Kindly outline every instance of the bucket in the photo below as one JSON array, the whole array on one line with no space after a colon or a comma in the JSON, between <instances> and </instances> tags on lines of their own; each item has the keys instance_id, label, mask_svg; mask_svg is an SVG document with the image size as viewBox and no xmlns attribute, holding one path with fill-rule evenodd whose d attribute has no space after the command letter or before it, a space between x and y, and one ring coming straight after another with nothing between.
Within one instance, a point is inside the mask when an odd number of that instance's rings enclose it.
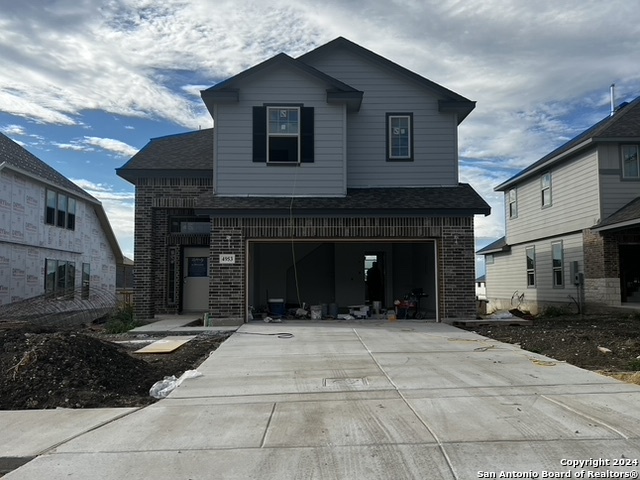
<instances>
[{"instance_id":1,"label":"bucket","mask_svg":"<svg viewBox=\"0 0 640 480\"><path fill-rule=\"evenodd\" d=\"M310 308L311 315L311 319L314 320L321 320L322 318L322 306L320 305L312 305Z\"/></svg>"},{"instance_id":2,"label":"bucket","mask_svg":"<svg viewBox=\"0 0 640 480\"><path fill-rule=\"evenodd\" d=\"M285 304L284 299L278 298L272 298L268 300L268 307L270 315L279 316L285 316Z\"/></svg>"}]
</instances>

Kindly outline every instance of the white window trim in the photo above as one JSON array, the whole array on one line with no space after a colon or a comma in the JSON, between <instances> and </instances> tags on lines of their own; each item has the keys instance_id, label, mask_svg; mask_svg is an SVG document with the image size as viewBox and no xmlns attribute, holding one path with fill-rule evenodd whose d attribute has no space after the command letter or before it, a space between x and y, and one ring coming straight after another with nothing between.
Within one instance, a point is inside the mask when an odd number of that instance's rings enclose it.
<instances>
[{"instance_id":1,"label":"white window trim","mask_svg":"<svg viewBox=\"0 0 640 480\"><path fill-rule=\"evenodd\" d=\"M552 282L553 288L564 288L565 284L564 279L564 256L563 241L556 241L551 243L552 274ZM554 246L559 244L560 248L560 267L554 266L554 259L555 261L554 252ZM556 283L556 272L560 272L561 283L559 284Z\"/></svg>"},{"instance_id":2,"label":"white window trim","mask_svg":"<svg viewBox=\"0 0 640 480\"><path fill-rule=\"evenodd\" d=\"M533 268L528 268L528 264L526 264L526 278L527 288L536 288L536 263L535 246L525 247L525 262L528 262L529 257L528 252L531 250L533 254L532 256L533 260ZM533 275L533 281L531 284L529 281L529 275Z\"/></svg>"},{"instance_id":3,"label":"white window trim","mask_svg":"<svg viewBox=\"0 0 640 480\"><path fill-rule=\"evenodd\" d=\"M388 148L388 159L393 160L409 160L413 158L412 145L412 116L408 114L389 114L387 119L388 125L387 124ZM408 141L407 151L407 155L393 155L392 150L392 119L407 119Z\"/></svg>"},{"instance_id":4,"label":"white window trim","mask_svg":"<svg viewBox=\"0 0 640 480\"><path fill-rule=\"evenodd\" d=\"M552 196L552 176L550 171L543 173L540 179L541 199L541 204L542 208L546 208L551 207L553 203ZM547 189L549 193L549 201L545 204L545 198L544 194ZM548 176L549 181L547 186L544 185L544 179Z\"/></svg>"},{"instance_id":5,"label":"white window trim","mask_svg":"<svg viewBox=\"0 0 640 480\"><path fill-rule=\"evenodd\" d=\"M507 195L508 203L508 210L509 218L517 218L518 216L517 188L516 190L515 188L509 190ZM513 200L511 199L511 195L513 192ZM511 208L512 203L514 205L514 209Z\"/></svg>"},{"instance_id":6,"label":"white window trim","mask_svg":"<svg viewBox=\"0 0 640 480\"><path fill-rule=\"evenodd\" d=\"M301 108L297 106L267 106L266 111L266 143L267 141L266 150L266 163L288 165L301 163ZM290 138L294 137L297 138L297 161L293 162L287 161L270 160L270 138L281 138L285 137ZM271 132L269 122L271 110L296 110L298 115L297 133L279 133Z\"/></svg>"}]
</instances>

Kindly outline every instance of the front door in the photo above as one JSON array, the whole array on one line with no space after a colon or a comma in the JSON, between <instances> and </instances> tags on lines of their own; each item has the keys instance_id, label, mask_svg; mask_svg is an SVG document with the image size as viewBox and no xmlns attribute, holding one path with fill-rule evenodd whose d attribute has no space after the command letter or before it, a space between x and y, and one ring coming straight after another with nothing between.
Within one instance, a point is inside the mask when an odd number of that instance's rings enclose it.
<instances>
[{"instance_id":1,"label":"front door","mask_svg":"<svg viewBox=\"0 0 640 480\"><path fill-rule=\"evenodd\" d=\"M209 249L206 247L185 247L183 258L183 312L204 312L208 311L209 276Z\"/></svg>"}]
</instances>

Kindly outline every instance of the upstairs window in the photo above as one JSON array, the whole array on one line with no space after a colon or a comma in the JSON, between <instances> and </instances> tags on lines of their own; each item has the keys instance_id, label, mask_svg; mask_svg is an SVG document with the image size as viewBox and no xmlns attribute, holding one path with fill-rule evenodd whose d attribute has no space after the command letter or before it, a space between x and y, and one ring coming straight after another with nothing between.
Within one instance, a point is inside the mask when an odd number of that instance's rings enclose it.
<instances>
[{"instance_id":1,"label":"upstairs window","mask_svg":"<svg viewBox=\"0 0 640 480\"><path fill-rule=\"evenodd\" d=\"M75 221L77 200L59 192L48 189L46 191L46 200L45 223L51 225L72 230L75 230Z\"/></svg>"},{"instance_id":2,"label":"upstairs window","mask_svg":"<svg viewBox=\"0 0 640 480\"><path fill-rule=\"evenodd\" d=\"M526 263L527 287L536 287L536 268L535 247L526 247Z\"/></svg>"},{"instance_id":3,"label":"upstairs window","mask_svg":"<svg viewBox=\"0 0 640 480\"><path fill-rule=\"evenodd\" d=\"M508 195L509 217L510 218L516 218L518 214L517 203L517 193L515 189L513 189L509 191Z\"/></svg>"},{"instance_id":4,"label":"upstairs window","mask_svg":"<svg viewBox=\"0 0 640 480\"><path fill-rule=\"evenodd\" d=\"M546 171L541 177L541 204L543 208L551 206L552 202L551 183L551 173Z\"/></svg>"},{"instance_id":5,"label":"upstairs window","mask_svg":"<svg viewBox=\"0 0 640 480\"><path fill-rule=\"evenodd\" d=\"M399 160L409 161L413 160L412 113L388 113L386 117L387 139L387 157L388 161Z\"/></svg>"},{"instance_id":6,"label":"upstairs window","mask_svg":"<svg viewBox=\"0 0 640 480\"><path fill-rule=\"evenodd\" d=\"M253 162L263 162L268 164L297 165L301 163L310 163L314 161L314 108L295 105L272 105L274 106L253 107Z\"/></svg>"},{"instance_id":7,"label":"upstairs window","mask_svg":"<svg viewBox=\"0 0 640 480\"><path fill-rule=\"evenodd\" d=\"M640 179L640 170L639 149L638 145L622 145L622 170L624 179Z\"/></svg>"},{"instance_id":8,"label":"upstairs window","mask_svg":"<svg viewBox=\"0 0 640 480\"><path fill-rule=\"evenodd\" d=\"M171 217L169 221L169 229L170 233L189 234L210 234L210 221L209 217Z\"/></svg>"}]
</instances>

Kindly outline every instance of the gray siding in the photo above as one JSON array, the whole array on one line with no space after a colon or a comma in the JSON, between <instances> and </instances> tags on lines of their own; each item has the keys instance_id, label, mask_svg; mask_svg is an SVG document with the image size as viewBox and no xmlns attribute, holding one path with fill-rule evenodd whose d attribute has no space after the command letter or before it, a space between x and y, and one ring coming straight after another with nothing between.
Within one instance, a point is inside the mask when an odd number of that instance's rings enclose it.
<instances>
[{"instance_id":1,"label":"gray siding","mask_svg":"<svg viewBox=\"0 0 640 480\"><path fill-rule=\"evenodd\" d=\"M221 195L290 196L341 196L346 193L345 150L346 113L344 105L330 105L326 103L326 85L294 69L284 68L261 73L240 82L240 101L236 104L217 104L214 116L214 178L216 194ZM271 165L252 162L252 107L266 104L302 104L306 107L314 107L314 125L315 159L313 163L303 163L298 166L288 165Z\"/></svg>"},{"instance_id":2,"label":"gray siding","mask_svg":"<svg viewBox=\"0 0 640 480\"><path fill-rule=\"evenodd\" d=\"M348 115L348 155L348 187L450 186L458 183L457 120L455 114L446 114L438 112L438 98L428 92L422 87L390 70L370 62L347 51L340 50L331 52L331 56L315 60L314 67L364 92L361 111ZM386 162L386 112L413 112L414 162Z\"/></svg>"},{"instance_id":3,"label":"gray siding","mask_svg":"<svg viewBox=\"0 0 640 480\"><path fill-rule=\"evenodd\" d=\"M640 195L640 181L622 179L620 144L606 144L599 146L600 172L600 194L602 199L601 208L602 219L605 219L612 214Z\"/></svg>"},{"instance_id":4,"label":"gray siding","mask_svg":"<svg viewBox=\"0 0 640 480\"><path fill-rule=\"evenodd\" d=\"M582 233L560 236L514 246L508 253L494 255L494 263L486 266L486 288L489 305L492 310L506 310L517 307L518 302L511 303L511 298L524 294L524 300L520 308L536 313L547 304L553 304L563 306L569 306L573 301L571 297L577 298L577 292L573 284L570 265L572 261L578 261L579 271L584 271L584 256L582 242ZM563 241L563 273L564 287L553 287L553 278L551 244L558 241ZM536 287L527 287L526 264L526 248L535 246L536 264Z\"/></svg>"},{"instance_id":5,"label":"gray siding","mask_svg":"<svg viewBox=\"0 0 640 480\"><path fill-rule=\"evenodd\" d=\"M505 192L506 224L507 243L514 245L543 237L559 235L588 228L596 224L600 216L597 155L595 151L590 151L569 162L552 168L552 203L550 207L541 207L540 174L517 186L518 212L517 218L510 219L508 215L508 191Z\"/></svg>"}]
</instances>

